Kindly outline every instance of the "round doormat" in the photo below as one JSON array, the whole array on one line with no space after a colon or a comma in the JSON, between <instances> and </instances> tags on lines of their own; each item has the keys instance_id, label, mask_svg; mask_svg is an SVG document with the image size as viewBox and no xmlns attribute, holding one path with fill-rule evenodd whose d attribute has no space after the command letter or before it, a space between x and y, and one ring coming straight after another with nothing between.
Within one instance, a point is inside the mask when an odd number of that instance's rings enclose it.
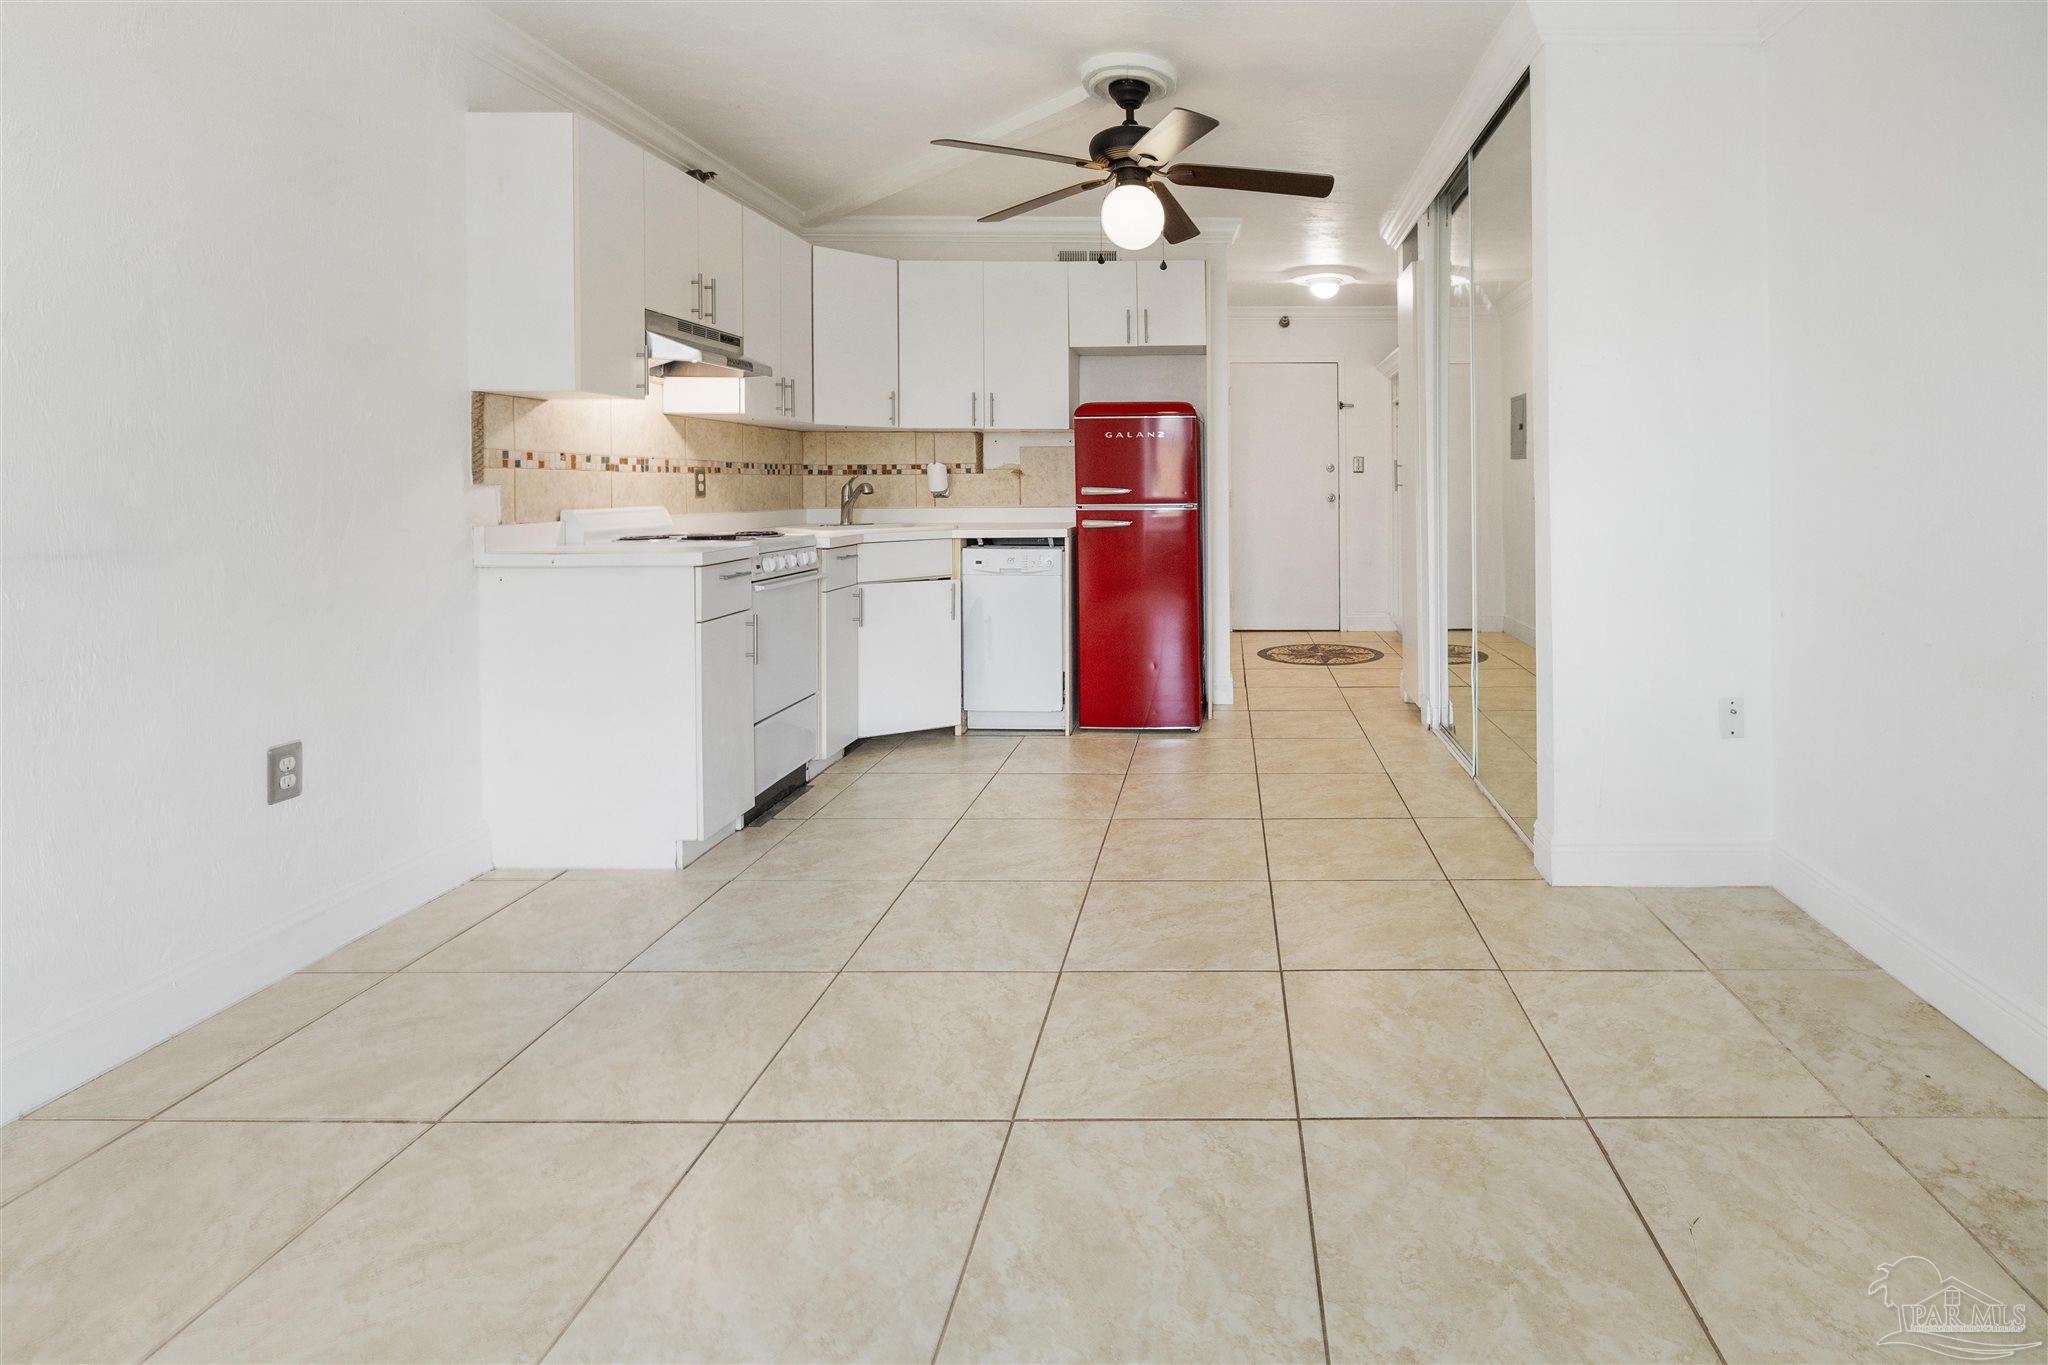
<instances>
[{"instance_id":1,"label":"round doormat","mask_svg":"<svg viewBox=\"0 0 2048 1365\"><path fill-rule=\"evenodd\" d=\"M1491 658L1489 654L1482 650L1477 653L1475 660L1472 649L1468 646L1454 644L1449 646L1449 662L1454 665L1475 662L1484 662Z\"/></svg>"},{"instance_id":2,"label":"round doormat","mask_svg":"<svg viewBox=\"0 0 2048 1365\"><path fill-rule=\"evenodd\" d=\"M1258 657L1277 663L1300 665L1347 665L1375 662L1385 657L1382 651L1356 645L1311 643L1281 645L1259 650Z\"/></svg>"}]
</instances>

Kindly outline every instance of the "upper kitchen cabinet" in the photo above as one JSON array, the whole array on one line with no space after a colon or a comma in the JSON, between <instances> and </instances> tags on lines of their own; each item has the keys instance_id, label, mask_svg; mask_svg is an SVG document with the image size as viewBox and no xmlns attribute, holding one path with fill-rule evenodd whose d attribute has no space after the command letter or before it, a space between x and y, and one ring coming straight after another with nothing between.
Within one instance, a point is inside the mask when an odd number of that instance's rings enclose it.
<instances>
[{"instance_id":1,"label":"upper kitchen cabinet","mask_svg":"<svg viewBox=\"0 0 2048 1365\"><path fill-rule=\"evenodd\" d=\"M905 427L947 429L1024 429L1065 427L1069 422L1066 294L1059 264L1050 262L903 261L899 264L901 417Z\"/></svg>"},{"instance_id":2,"label":"upper kitchen cabinet","mask_svg":"<svg viewBox=\"0 0 2048 1365\"><path fill-rule=\"evenodd\" d=\"M813 246L791 232L781 233L781 359L775 368L787 381L789 416L795 421L808 422L814 420L813 363Z\"/></svg>"},{"instance_id":3,"label":"upper kitchen cabinet","mask_svg":"<svg viewBox=\"0 0 2048 1365\"><path fill-rule=\"evenodd\" d=\"M989 262L982 265L983 358L985 395L980 424L989 429L1024 430L1062 429L1070 425L1072 406L1069 387L1068 299L1061 265L1055 262Z\"/></svg>"},{"instance_id":4,"label":"upper kitchen cabinet","mask_svg":"<svg viewBox=\"0 0 2048 1365\"><path fill-rule=\"evenodd\" d=\"M742 206L652 153L640 152L643 187L645 254L644 308L734 333L742 332L745 305L743 275L744 235Z\"/></svg>"},{"instance_id":5,"label":"upper kitchen cabinet","mask_svg":"<svg viewBox=\"0 0 2048 1365\"><path fill-rule=\"evenodd\" d=\"M778 377L782 372L782 254L780 238L784 231L779 225L750 208L742 208L742 268L746 282L740 323L735 329L744 337L746 356L771 368Z\"/></svg>"},{"instance_id":6,"label":"upper kitchen cabinet","mask_svg":"<svg viewBox=\"0 0 2048 1365\"><path fill-rule=\"evenodd\" d=\"M900 424L908 428L967 429L983 426L984 328L982 287L983 265L979 262L907 260L898 263L899 307Z\"/></svg>"},{"instance_id":7,"label":"upper kitchen cabinet","mask_svg":"<svg viewBox=\"0 0 2048 1365\"><path fill-rule=\"evenodd\" d=\"M639 397L648 391L643 307L646 244L642 150L576 114L467 114L466 219L469 382L471 389L543 397L565 395Z\"/></svg>"},{"instance_id":8,"label":"upper kitchen cabinet","mask_svg":"<svg viewBox=\"0 0 2048 1365\"><path fill-rule=\"evenodd\" d=\"M816 246L812 252L812 289L814 421L820 424L866 427L898 426L898 261Z\"/></svg>"},{"instance_id":9,"label":"upper kitchen cabinet","mask_svg":"<svg viewBox=\"0 0 2048 1365\"><path fill-rule=\"evenodd\" d=\"M1207 343L1207 287L1205 262L1198 260L1170 260L1162 271L1158 262L1073 263L1066 266L1070 345L1077 349L1098 350L1205 347Z\"/></svg>"}]
</instances>

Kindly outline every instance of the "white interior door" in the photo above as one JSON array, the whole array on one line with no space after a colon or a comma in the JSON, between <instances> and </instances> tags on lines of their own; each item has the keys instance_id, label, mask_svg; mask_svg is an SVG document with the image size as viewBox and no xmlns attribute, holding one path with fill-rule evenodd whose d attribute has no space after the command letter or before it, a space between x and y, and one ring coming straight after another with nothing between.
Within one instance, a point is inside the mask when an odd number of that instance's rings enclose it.
<instances>
[{"instance_id":1,"label":"white interior door","mask_svg":"<svg viewBox=\"0 0 2048 1365\"><path fill-rule=\"evenodd\" d=\"M1340 616L1341 547L1337 365L1333 363L1243 363L1231 365L1231 624L1234 629L1337 630Z\"/></svg>"}]
</instances>

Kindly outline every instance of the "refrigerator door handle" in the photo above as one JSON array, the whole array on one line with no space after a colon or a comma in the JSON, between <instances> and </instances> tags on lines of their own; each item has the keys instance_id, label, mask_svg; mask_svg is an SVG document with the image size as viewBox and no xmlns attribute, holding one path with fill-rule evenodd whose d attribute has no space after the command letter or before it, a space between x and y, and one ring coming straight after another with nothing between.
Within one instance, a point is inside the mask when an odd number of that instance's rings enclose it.
<instances>
[{"instance_id":1,"label":"refrigerator door handle","mask_svg":"<svg viewBox=\"0 0 2048 1365\"><path fill-rule=\"evenodd\" d=\"M1085 529L1100 529L1128 527L1132 525L1132 521L1124 520L1094 519L1085 519L1080 522L1081 527Z\"/></svg>"},{"instance_id":2,"label":"refrigerator door handle","mask_svg":"<svg viewBox=\"0 0 2048 1365\"><path fill-rule=\"evenodd\" d=\"M1127 487L1104 487L1084 486L1079 491L1084 495L1118 495L1131 493L1131 489Z\"/></svg>"}]
</instances>

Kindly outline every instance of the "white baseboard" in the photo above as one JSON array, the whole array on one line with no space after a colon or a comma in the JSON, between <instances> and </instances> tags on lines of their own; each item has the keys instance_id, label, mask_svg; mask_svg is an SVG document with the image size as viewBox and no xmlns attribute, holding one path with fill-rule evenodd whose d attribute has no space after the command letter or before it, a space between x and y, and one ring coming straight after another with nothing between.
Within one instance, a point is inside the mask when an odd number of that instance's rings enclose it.
<instances>
[{"instance_id":1,"label":"white baseboard","mask_svg":"<svg viewBox=\"0 0 2048 1365\"><path fill-rule=\"evenodd\" d=\"M1907 925L1901 917L1846 886L1797 855L1781 847L1775 851L1773 887L1940 1012L2041 1085L2048 1086L2048 1018L1987 981L1953 956L1948 948Z\"/></svg>"},{"instance_id":2,"label":"white baseboard","mask_svg":"<svg viewBox=\"0 0 2048 1365\"><path fill-rule=\"evenodd\" d=\"M1772 848L1766 844L1558 844L1539 823L1536 844L1538 867L1553 885L1610 886L1737 886L1769 884L1773 867Z\"/></svg>"},{"instance_id":3,"label":"white baseboard","mask_svg":"<svg viewBox=\"0 0 2048 1365\"><path fill-rule=\"evenodd\" d=\"M213 950L200 953L113 997L86 1004L45 1026L8 1041L0 1060L0 1121L10 1119L72 1089L258 991L492 866L487 831L481 827L340 889L273 924Z\"/></svg>"},{"instance_id":4,"label":"white baseboard","mask_svg":"<svg viewBox=\"0 0 2048 1365\"><path fill-rule=\"evenodd\" d=\"M1511 615L1503 615L1502 620L1502 629L1508 634L1533 648L1536 647L1536 633L1534 625Z\"/></svg>"},{"instance_id":5,"label":"white baseboard","mask_svg":"<svg viewBox=\"0 0 2048 1365\"><path fill-rule=\"evenodd\" d=\"M1399 625L1391 615L1386 613L1365 613L1345 618L1342 622L1341 629L1347 631L1399 632Z\"/></svg>"}]
</instances>

